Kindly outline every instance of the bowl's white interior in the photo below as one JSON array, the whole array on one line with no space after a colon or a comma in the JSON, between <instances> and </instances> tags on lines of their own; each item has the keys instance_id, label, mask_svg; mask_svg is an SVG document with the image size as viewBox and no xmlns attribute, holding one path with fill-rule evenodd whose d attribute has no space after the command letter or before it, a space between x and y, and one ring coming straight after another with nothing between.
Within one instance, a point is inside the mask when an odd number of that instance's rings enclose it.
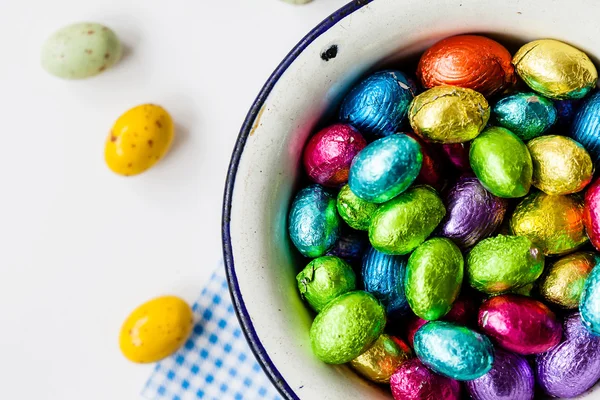
<instances>
[{"instance_id":1,"label":"bowl's white interior","mask_svg":"<svg viewBox=\"0 0 600 400\"><path fill-rule=\"evenodd\" d=\"M459 33L479 33L518 38L522 41L551 37L569 42L594 56L600 54L600 25L595 20L600 8L598 0L436 0L375 0L368 5L349 15L315 40L291 65L275 85L255 123L255 127L245 146L237 173L233 195L231 218L231 240L236 272L242 296L258 337L274 365L300 399L390 399L389 393L367 383L345 367L328 366L318 361L311 353L308 333L312 317L299 298L294 275L305 265L298 265L287 238L286 217L299 169L299 160L304 143L322 114L362 72L385 59L409 56L421 52L436 40ZM327 62L321 59L320 54L332 44L338 44L338 57ZM585 398L600 398L596 391Z\"/></svg>"}]
</instances>

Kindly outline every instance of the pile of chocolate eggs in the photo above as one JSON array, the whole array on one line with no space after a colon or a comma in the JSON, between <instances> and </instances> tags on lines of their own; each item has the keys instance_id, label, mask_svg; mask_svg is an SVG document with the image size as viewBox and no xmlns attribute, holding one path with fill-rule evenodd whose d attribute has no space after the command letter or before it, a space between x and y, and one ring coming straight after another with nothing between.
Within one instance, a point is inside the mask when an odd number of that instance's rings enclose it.
<instances>
[{"instance_id":1,"label":"pile of chocolate eggs","mask_svg":"<svg viewBox=\"0 0 600 400\"><path fill-rule=\"evenodd\" d=\"M389 386L396 400L458 399L465 395L478 400L506 399L529 400L539 396L570 398L588 391L600 378L600 252L600 179L593 182L595 166L600 162L600 92L595 90L598 77L594 64L584 52L561 41L546 39L526 43L513 55L501 44L484 36L462 35L440 40L422 55L414 77L395 69L373 72L349 90L339 108L338 118L312 136L303 151L303 167L311 184L298 191L290 207L288 225L291 241L303 256L311 259L296 278L300 295L317 314L310 329L311 349L317 358L328 364L348 364L368 380Z\"/></svg>"}]
</instances>

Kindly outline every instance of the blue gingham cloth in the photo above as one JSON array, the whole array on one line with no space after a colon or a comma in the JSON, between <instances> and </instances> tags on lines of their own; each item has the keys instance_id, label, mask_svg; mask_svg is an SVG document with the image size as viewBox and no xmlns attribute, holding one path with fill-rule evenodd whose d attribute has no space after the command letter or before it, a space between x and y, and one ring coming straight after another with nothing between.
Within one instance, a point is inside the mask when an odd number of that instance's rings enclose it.
<instances>
[{"instance_id":1,"label":"blue gingham cloth","mask_svg":"<svg viewBox=\"0 0 600 400\"><path fill-rule=\"evenodd\" d=\"M200 297L192 308L195 314L196 323L191 336L182 348L175 354L157 364L142 393L143 397L150 400L189 400L193 399L222 400L252 400L257 399L282 400L277 391L272 385L257 362L246 341L234 312L222 262L202 292Z\"/></svg>"}]
</instances>

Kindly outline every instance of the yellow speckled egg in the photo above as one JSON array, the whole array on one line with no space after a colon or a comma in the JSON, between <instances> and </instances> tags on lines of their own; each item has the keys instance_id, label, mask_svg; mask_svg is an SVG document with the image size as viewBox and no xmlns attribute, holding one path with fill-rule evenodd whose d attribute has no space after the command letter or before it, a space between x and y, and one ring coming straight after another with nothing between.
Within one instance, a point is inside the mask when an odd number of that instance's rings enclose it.
<instances>
[{"instance_id":1,"label":"yellow speckled egg","mask_svg":"<svg viewBox=\"0 0 600 400\"><path fill-rule=\"evenodd\" d=\"M174 135L174 123L168 112L160 106L152 104L143 104L129 110L119 117L113 126L106 141L105 150L105 160L109 168L114 172L121 175L128 176L139 174L149 169L165 155L170 148Z\"/></svg>"},{"instance_id":2,"label":"yellow speckled egg","mask_svg":"<svg viewBox=\"0 0 600 400\"><path fill-rule=\"evenodd\" d=\"M121 352L129 360L138 363L151 363L162 359L176 352L185 342L193 329L193 313L188 304L180 298L173 296L163 296L151 300L136 308L127 318L122 326L119 339Z\"/></svg>"}]
</instances>

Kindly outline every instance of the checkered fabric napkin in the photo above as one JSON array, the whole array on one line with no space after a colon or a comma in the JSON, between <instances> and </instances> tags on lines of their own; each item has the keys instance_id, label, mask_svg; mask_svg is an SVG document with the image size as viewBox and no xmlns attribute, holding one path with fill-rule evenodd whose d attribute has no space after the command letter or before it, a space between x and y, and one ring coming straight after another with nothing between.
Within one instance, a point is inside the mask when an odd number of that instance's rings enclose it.
<instances>
[{"instance_id":1,"label":"checkered fabric napkin","mask_svg":"<svg viewBox=\"0 0 600 400\"><path fill-rule=\"evenodd\" d=\"M195 314L196 323L191 336L182 348L175 354L157 364L142 393L143 397L150 400L187 400L196 399L219 400L252 400L257 399L282 400L264 373L249 348L234 312L222 263L213 274L209 282L192 308Z\"/></svg>"}]
</instances>

